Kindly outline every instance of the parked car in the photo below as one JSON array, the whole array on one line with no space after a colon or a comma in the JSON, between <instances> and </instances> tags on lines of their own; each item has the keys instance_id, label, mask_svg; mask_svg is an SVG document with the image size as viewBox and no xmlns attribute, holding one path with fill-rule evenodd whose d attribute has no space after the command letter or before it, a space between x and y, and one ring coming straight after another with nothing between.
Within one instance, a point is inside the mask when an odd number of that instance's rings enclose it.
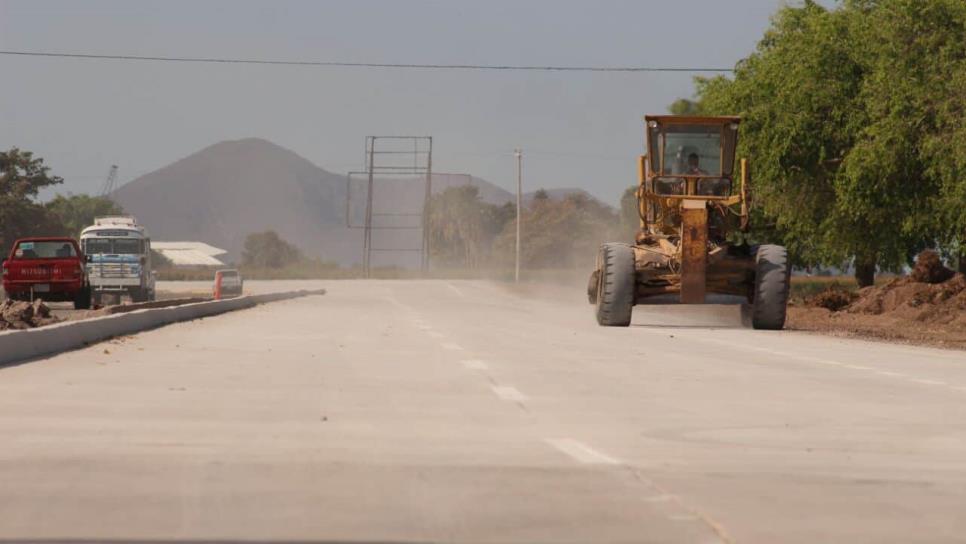
<instances>
[{"instance_id":1,"label":"parked car","mask_svg":"<svg viewBox=\"0 0 966 544\"><path fill-rule=\"evenodd\" d=\"M91 305L91 289L86 269L86 259L75 239L64 237L19 238L14 244L8 257L2 264L2 284L7 297L16 300L30 300L40 297L46 301L72 301L76 309L89 309Z\"/></svg>"},{"instance_id":2,"label":"parked car","mask_svg":"<svg viewBox=\"0 0 966 544\"><path fill-rule=\"evenodd\" d=\"M221 296L241 296L243 289L243 280L239 271L235 269L224 269L216 271L216 282L219 275L221 276Z\"/></svg>"}]
</instances>

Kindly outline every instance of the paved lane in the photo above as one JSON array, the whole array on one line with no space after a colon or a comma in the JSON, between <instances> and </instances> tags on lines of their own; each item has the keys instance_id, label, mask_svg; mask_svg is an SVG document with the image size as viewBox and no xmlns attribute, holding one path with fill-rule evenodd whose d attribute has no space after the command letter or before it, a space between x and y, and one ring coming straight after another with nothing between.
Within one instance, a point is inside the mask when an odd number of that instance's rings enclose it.
<instances>
[{"instance_id":1,"label":"paved lane","mask_svg":"<svg viewBox=\"0 0 966 544\"><path fill-rule=\"evenodd\" d=\"M966 541L966 353L723 327L733 309L718 307L700 320L678 308L638 307L630 329L602 329L593 324L589 307L576 300L522 297L489 283L452 281L324 282L328 295L290 301L165 328L0 371L0 538L217 539L504 542L936 542Z\"/></svg>"}]
</instances>

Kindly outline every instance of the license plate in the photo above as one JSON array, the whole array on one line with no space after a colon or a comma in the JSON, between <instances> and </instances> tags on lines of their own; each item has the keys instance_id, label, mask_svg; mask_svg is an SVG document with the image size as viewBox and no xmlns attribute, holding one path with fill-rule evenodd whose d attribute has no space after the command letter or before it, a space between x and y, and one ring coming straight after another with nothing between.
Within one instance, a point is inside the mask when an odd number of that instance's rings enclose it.
<instances>
[{"instance_id":1,"label":"license plate","mask_svg":"<svg viewBox=\"0 0 966 544\"><path fill-rule=\"evenodd\" d=\"M50 291L50 285L48 284L37 284L33 286L33 291L36 293L45 293Z\"/></svg>"}]
</instances>

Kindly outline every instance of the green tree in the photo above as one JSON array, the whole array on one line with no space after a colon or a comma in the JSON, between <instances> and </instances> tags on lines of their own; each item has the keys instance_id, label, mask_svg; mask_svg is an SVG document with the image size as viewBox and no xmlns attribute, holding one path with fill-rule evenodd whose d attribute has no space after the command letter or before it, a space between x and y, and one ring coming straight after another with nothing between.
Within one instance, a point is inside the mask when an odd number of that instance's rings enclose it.
<instances>
[{"instance_id":1,"label":"green tree","mask_svg":"<svg viewBox=\"0 0 966 544\"><path fill-rule=\"evenodd\" d=\"M45 204L45 208L58 219L63 228L63 235L77 237L84 228L93 224L95 217L125 214L124 210L117 204L108 198L85 195L59 195Z\"/></svg>"},{"instance_id":2,"label":"green tree","mask_svg":"<svg viewBox=\"0 0 966 544\"><path fill-rule=\"evenodd\" d=\"M699 115L703 114L700 102L682 98L673 102L669 107L669 112L674 115Z\"/></svg>"},{"instance_id":3,"label":"green tree","mask_svg":"<svg viewBox=\"0 0 966 544\"><path fill-rule=\"evenodd\" d=\"M852 260L860 286L872 284L876 267L898 269L919 247L962 240L966 227L966 213L963 209L966 130L963 126L964 38L966 4L958 0L848 0L838 9L828 10L809 0L798 7L782 7L753 54L739 63L733 78L697 79L698 110L710 114L738 114L744 118L739 152L752 159L755 237L785 242L799 264L837 264Z\"/></svg>"},{"instance_id":4,"label":"green tree","mask_svg":"<svg viewBox=\"0 0 966 544\"><path fill-rule=\"evenodd\" d=\"M299 249L281 238L275 230L268 230L263 232L249 234L245 239L242 257L242 265L247 267L260 268L282 268L302 261L303 257Z\"/></svg>"},{"instance_id":5,"label":"green tree","mask_svg":"<svg viewBox=\"0 0 966 544\"><path fill-rule=\"evenodd\" d=\"M432 197L429 208L430 248L434 260L451 265L457 264L468 267L480 266L489 256L492 241L515 213L515 206L508 204L498 206L482 202L477 187L469 185L448 188Z\"/></svg>"},{"instance_id":6,"label":"green tree","mask_svg":"<svg viewBox=\"0 0 966 544\"><path fill-rule=\"evenodd\" d=\"M850 257L841 248L827 242L834 241L827 220L835 206L834 179L845 155L853 144L855 132L856 97L861 87L861 70L853 58L846 21L813 2L806 2L801 8L785 7L779 11L754 54L739 63L733 80L722 77L698 81L698 94L703 110L711 114L737 114L743 117L738 153L752 159L755 237L784 242L799 264L807 265L836 260L843 261Z\"/></svg>"},{"instance_id":7,"label":"green tree","mask_svg":"<svg viewBox=\"0 0 966 544\"><path fill-rule=\"evenodd\" d=\"M461 264L468 267L474 265L479 259L482 248L483 232L481 206L478 187L469 185L451 187L432 197L429 206L430 247L434 259L449 264Z\"/></svg>"},{"instance_id":8,"label":"green tree","mask_svg":"<svg viewBox=\"0 0 966 544\"><path fill-rule=\"evenodd\" d=\"M34 157L33 153L15 147L5 152L0 152L0 249L6 254L15 239L26 236L57 234L61 227L42 205L36 202L39 189L62 183L63 179L50 173L42 158Z\"/></svg>"},{"instance_id":9,"label":"green tree","mask_svg":"<svg viewBox=\"0 0 966 544\"><path fill-rule=\"evenodd\" d=\"M609 207L583 194L572 194L560 199L553 199L543 190L542 197L533 199L522 215L521 231L522 235L522 265L528 268L568 268L576 266L590 266L601 242L620 239L619 214ZM494 244L494 248L503 263L512 262L514 251L516 220L510 220Z\"/></svg>"},{"instance_id":10,"label":"green tree","mask_svg":"<svg viewBox=\"0 0 966 544\"><path fill-rule=\"evenodd\" d=\"M961 270L966 272L966 134L966 94L963 90L966 86L966 4L960 0L934 0L927 2L908 0L891 0L874 4L877 9L865 8L868 15L865 37L872 40L865 44L870 60L870 75L865 92L867 106L875 113L877 122L867 128L869 142L860 149L869 157L877 153L899 153L908 157L913 170L902 182L916 184L919 197L914 202L919 212L909 222L929 225L931 230L918 241L920 246L936 243L945 248L958 250Z\"/></svg>"},{"instance_id":11,"label":"green tree","mask_svg":"<svg viewBox=\"0 0 966 544\"><path fill-rule=\"evenodd\" d=\"M845 158L840 176L835 180L838 203L832 224L850 226L857 216L867 232L847 231L852 247L867 247L864 241L872 232L880 266L893 269L908 261L924 247L953 242L962 229L963 199L953 204L941 198L945 181L962 180L964 171L943 165L947 157L962 159L966 150L944 144L962 130L963 110L953 111L948 107L962 100L963 89L950 84L966 68L966 4L959 0L881 0L875 2L852 0L843 11L850 15L852 40L864 72L863 85L858 98L866 114L854 145Z\"/></svg>"}]
</instances>

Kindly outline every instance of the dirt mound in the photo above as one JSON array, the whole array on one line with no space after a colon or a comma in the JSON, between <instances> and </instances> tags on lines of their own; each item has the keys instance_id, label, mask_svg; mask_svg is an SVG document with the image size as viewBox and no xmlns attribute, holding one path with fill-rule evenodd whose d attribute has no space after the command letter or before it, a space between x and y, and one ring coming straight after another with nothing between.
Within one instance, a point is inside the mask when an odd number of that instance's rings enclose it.
<instances>
[{"instance_id":1,"label":"dirt mound","mask_svg":"<svg viewBox=\"0 0 966 544\"><path fill-rule=\"evenodd\" d=\"M908 276L896 278L881 285L864 288L855 293L834 285L824 291L806 299L804 306L790 307L787 327L794 330L813 331L836 335L857 336L966 349L966 276L944 267L937 252L926 250L919 255L913 272Z\"/></svg>"},{"instance_id":2,"label":"dirt mound","mask_svg":"<svg viewBox=\"0 0 966 544\"><path fill-rule=\"evenodd\" d=\"M833 312L839 311L851 305L858 297L858 295L838 285L833 285L823 291L805 299L805 305L812 307L819 307L827 309Z\"/></svg>"},{"instance_id":3,"label":"dirt mound","mask_svg":"<svg viewBox=\"0 0 966 544\"><path fill-rule=\"evenodd\" d=\"M938 252L928 249L923 251L917 256L916 263L911 275L914 281L924 283L934 284L945 282L954 276L955 272L944 266Z\"/></svg>"},{"instance_id":4,"label":"dirt mound","mask_svg":"<svg viewBox=\"0 0 966 544\"><path fill-rule=\"evenodd\" d=\"M40 299L35 299L33 303L22 301L15 301L8 299L0 303L0 330L15 329L27 329L46 325L60 321L60 319L51 315L48 306Z\"/></svg>"},{"instance_id":5,"label":"dirt mound","mask_svg":"<svg viewBox=\"0 0 966 544\"><path fill-rule=\"evenodd\" d=\"M851 295L855 301L837 312L834 308L843 302L846 295L828 290L806 300L806 305L789 308L788 329L813 331L836 335L869 337L886 340L966 349L966 277L962 274L956 274L943 282L934 284L916 281L912 276L897 278L882 285L865 288Z\"/></svg>"},{"instance_id":6,"label":"dirt mound","mask_svg":"<svg viewBox=\"0 0 966 544\"><path fill-rule=\"evenodd\" d=\"M918 281L913 277L897 278L884 285L867 288L860 290L858 299L848 307L848 313L880 315L888 313L898 317L926 323L949 324L966 328L966 278L961 274L955 274L944 282L938 283L927 283Z\"/></svg>"}]
</instances>

